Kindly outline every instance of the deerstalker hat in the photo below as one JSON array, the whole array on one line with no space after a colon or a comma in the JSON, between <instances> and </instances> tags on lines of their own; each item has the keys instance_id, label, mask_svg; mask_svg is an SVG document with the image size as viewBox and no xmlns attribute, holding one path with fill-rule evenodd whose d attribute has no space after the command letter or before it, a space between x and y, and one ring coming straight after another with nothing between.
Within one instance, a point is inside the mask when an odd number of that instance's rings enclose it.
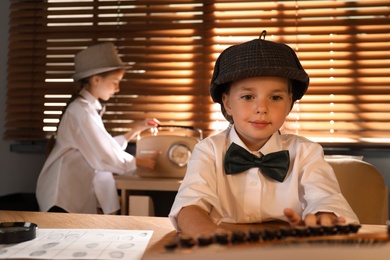
<instances>
[{"instance_id":1,"label":"deerstalker hat","mask_svg":"<svg viewBox=\"0 0 390 260\"><path fill-rule=\"evenodd\" d=\"M106 42L95 45L90 46L76 54L74 59L75 65L75 74L72 76L75 82L88 77L98 74L118 69L125 69L129 67L129 66L122 62L122 61L118 55L118 53L114 44L110 42Z\"/></svg>"},{"instance_id":2,"label":"deerstalker hat","mask_svg":"<svg viewBox=\"0 0 390 260\"><path fill-rule=\"evenodd\" d=\"M215 64L210 86L210 93L214 102L222 103L222 94L227 83L246 78L261 76L269 76L282 77L292 80L293 101L300 100L307 90L309 83L309 78L299 61L294 51L288 46L284 44L267 41L263 39L255 39L241 44L230 46L221 53Z\"/></svg>"}]
</instances>

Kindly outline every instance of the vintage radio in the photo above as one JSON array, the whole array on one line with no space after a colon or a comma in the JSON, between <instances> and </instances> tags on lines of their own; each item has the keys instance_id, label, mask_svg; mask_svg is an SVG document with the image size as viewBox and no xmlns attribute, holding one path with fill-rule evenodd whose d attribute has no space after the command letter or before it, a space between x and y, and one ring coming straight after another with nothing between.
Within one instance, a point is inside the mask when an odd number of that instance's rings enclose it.
<instances>
[{"instance_id":1,"label":"vintage radio","mask_svg":"<svg viewBox=\"0 0 390 260\"><path fill-rule=\"evenodd\" d=\"M179 126L162 126L157 128L153 128L149 135L143 133L140 137L136 144L136 156L140 156L161 152L156 158L156 165L154 169L150 170L143 168L137 167L136 174L141 177L175 178L183 178L186 171L186 167L195 145L203 138L203 134L201 130L193 127Z\"/></svg>"}]
</instances>

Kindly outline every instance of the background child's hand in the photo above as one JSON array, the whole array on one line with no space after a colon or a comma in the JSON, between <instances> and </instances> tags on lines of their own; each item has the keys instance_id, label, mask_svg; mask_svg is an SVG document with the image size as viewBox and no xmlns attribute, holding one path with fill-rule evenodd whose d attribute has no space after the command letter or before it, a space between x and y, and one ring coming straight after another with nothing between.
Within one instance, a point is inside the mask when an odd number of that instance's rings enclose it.
<instances>
[{"instance_id":1,"label":"background child's hand","mask_svg":"<svg viewBox=\"0 0 390 260\"><path fill-rule=\"evenodd\" d=\"M157 127L161 125L160 121L158 119L154 118L146 118L144 121L145 125L149 127Z\"/></svg>"},{"instance_id":2,"label":"background child's hand","mask_svg":"<svg viewBox=\"0 0 390 260\"><path fill-rule=\"evenodd\" d=\"M284 211L284 215L288 218L289 223L293 226L312 226L319 225L330 226L338 224L345 224L346 220L342 217L337 217L334 213L326 212L319 212L315 214L308 214L304 220L301 217L301 216L291 209L287 207Z\"/></svg>"},{"instance_id":3,"label":"background child's hand","mask_svg":"<svg viewBox=\"0 0 390 260\"><path fill-rule=\"evenodd\" d=\"M147 118L144 120L139 122L135 122L133 125L134 130L135 132L139 132L145 130L146 130L153 127L158 127L160 124L159 120L158 120L154 118Z\"/></svg>"},{"instance_id":4,"label":"background child's hand","mask_svg":"<svg viewBox=\"0 0 390 260\"><path fill-rule=\"evenodd\" d=\"M161 152L157 152L146 156L138 157L134 158L136 159L136 166L139 167L146 168L150 170L152 170L154 169L156 164L156 160L155 160L158 155L162 153Z\"/></svg>"},{"instance_id":5,"label":"background child's hand","mask_svg":"<svg viewBox=\"0 0 390 260\"><path fill-rule=\"evenodd\" d=\"M154 118L146 118L146 119L142 121L138 121L134 122L128 126L132 129L130 131L124 134L124 136L126 139L126 140L130 141L134 136L143 131L151 128L160 126L160 121Z\"/></svg>"}]
</instances>

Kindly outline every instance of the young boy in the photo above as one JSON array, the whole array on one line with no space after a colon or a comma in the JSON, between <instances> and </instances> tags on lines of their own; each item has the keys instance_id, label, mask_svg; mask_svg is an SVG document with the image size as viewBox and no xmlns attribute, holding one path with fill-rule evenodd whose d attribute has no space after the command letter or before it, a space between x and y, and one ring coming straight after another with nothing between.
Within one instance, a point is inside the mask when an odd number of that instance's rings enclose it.
<instances>
[{"instance_id":1,"label":"young boy","mask_svg":"<svg viewBox=\"0 0 390 260\"><path fill-rule=\"evenodd\" d=\"M258 39L230 47L222 52L216 62L210 88L211 96L214 102L220 103L223 115L231 124L229 128L219 134L206 138L195 146L187 171L177 195L169 216L176 230L194 237L213 234L217 230L220 223L256 223L277 220L287 221L292 225L330 225L348 223L359 223L357 217L341 193L336 177L331 167L324 159L322 147L318 144L299 136L279 133L281 128L295 101L301 99L309 86L309 78L292 49L286 45Z\"/></svg>"}]
</instances>

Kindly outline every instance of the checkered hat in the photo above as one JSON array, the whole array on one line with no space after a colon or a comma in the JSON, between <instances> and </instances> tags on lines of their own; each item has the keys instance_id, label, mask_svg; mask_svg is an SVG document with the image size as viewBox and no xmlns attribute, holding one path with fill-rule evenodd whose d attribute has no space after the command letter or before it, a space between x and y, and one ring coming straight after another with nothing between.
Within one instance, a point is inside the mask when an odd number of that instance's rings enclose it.
<instances>
[{"instance_id":1,"label":"checkered hat","mask_svg":"<svg viewBox=\"0 0 390 260\"><path fill-rule=\"evenodd\" d=\"M224 50L220 55L215 63L214 72L211 80L210 89L211 96L214 102L222 103L222 94L226 83L246 78L261 76L271 76L288 78L292 80L293 101L300 100L307 90L309 83L309 78L299 61L294 51L288 46L281 43L277 43L260 39L255 39L248 42L232 46Z\"/></svg>"}]
</instances>

